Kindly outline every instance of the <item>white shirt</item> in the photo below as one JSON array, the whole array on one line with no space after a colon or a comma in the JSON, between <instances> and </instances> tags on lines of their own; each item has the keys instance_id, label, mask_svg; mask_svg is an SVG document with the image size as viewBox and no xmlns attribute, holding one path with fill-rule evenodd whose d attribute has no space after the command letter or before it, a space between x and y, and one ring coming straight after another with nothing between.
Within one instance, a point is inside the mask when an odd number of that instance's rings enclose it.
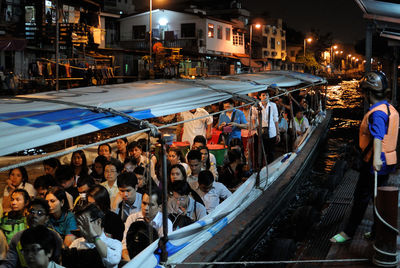
<instances>
[{"instance_id":1,"label":"white shirt","mask_svg":"<svg viewBox=\"0 0 400 268\"><path fill-rule=\"evenodd\" d=\"M107 246L107 257L101 259L106 268L117 267L121 259L122 253L122 243L119 241L105 236L104 232L101 233L100 238ZM69 248L77 248L78 250L83 249L92 249L96 247L96 245L88 242L82 237L77 239L72 242Z\"/></svg>"},{"instance_id":2,"label":"white shirt","mask_svg":"<svg viewBox=\"0 0 400 268\"><path fill-rule=\"evenodd\" d=\"M207 117L196 120L194 120L189 122L185 122L183 125L183 130L182 141L187 141L191 144L189 145L192 146L194 137L198 135L202 135L202 136L206 137L207 126L212 124L213 120L212 116ZM194 114L189 111L182 112L181 115L184 121L208 115L210 114L204 109L202 108L197 108L195 113Z\"/></svg>"},{"instance_id":3,"label":"white shirt","mask_svg":"<svg viewBox=\"0 0 400 268\"><path fill-rule=\"evenodd\" d=\"M213 186L209 192L205 193L199 189L198 187L196 191L202 199L205 205L207 212L207 213L211 213L219 204L220 203L220 199L225 199L232 195L232 193L228 190L224 184L217 182L213 182Z\"/></svg>"},{"instance_id":4,"label":"white shirt","mask_svg":"<svg viewBox=\"0 0 400 268\"><path fill-rule=\"evenodd\" d=\"M126 242L126 237L130 226L133 222L140 221L144 221L144 217L141 211L130 215L127 219L125 223L125 228L123 236L122 245L123 249L127 249ZM156 229L158 233L160 239L163 235L162 212L158 212L155 217L151 222L152 227ZM173 231L173 227L172 223L168 218L168 233L170 233Z\"/></svg>"},{"instance_id":5,"label":"white shirt","mask_svg":"<svg viewBox=\"0 0 400 268\"><path fill-rule=\"evenodd\" d=\"M200 203L196 202L193 198L189 196L189 201L188 206L187 206L185 215L189 217L194 221L197 221L206 216L206 208ZM168 213L183 214L183 213L180 209L175 198L169 196L167 205L168 211Z\"/></svg>"},{"instance_id":6,"label":"white shirt","mask_svg":"<svg viewBox=\"0 0 400 268\"><path fill-rule=\"evenodd\" d=\"M31 184L27 182L26 181L25 185L21 182L17 189L23 189L27 191L30 197L35 197L36 195L36 191L32 184ZM3 196L9 196L10 193L8 192L7 187L5 187Z\"/></svg>"},{"instance_id":7,"label":"white shirt","mask_svg":"<svg viewBox=\"0 0 400 268\"><path fill-rule=\"evenodd\" d=\"M109 194L111 203L112 204L117 195L119 191L118 187L117 186L117 181L116 179L112 187L109 186L107 181L102 182L101 185L105 187L107 190Z\"/></svg>"},{"instance_id":8,"label":"white shirt","mask_svg":"<svg viewBox=\"0 0 400 268\"><path fill-rule=\"evenodd\" d=\"M294 126L296 131L299 131L303 133L309 128L309 124L308 119L304 116L303 115L303 119L300 120L300 123L295 116L294 122Z\"/></svg>"},{"instance_id":9,"label":"white shirt","mask_svg":"<svg viewBox=\"0 0 400 268\"><path fill-rule=\"evenodd\" d=\"M279 115L278 111L277 106L274 102L268 101L267 105L265 106L260 104L262 108L262 127L268 127L268 116L270 124L269 129L269 138L272 138L276 136L277 132L276 128L275 123L279 121ZM253 113L257 119L258 115L257 109L254 113ZM270 109L271 113L269 115L269 107L271 107Z\"/></svg>"}]
</instances>

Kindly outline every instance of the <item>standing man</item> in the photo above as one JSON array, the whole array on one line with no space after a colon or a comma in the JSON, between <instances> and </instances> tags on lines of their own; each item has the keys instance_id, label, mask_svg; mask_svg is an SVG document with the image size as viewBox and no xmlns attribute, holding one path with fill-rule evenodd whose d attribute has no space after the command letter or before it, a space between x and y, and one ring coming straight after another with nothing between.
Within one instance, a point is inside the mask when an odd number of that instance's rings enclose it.
<instances>
[{"instance_id":1,"label":"standing man","mask_svg":"<svg viewBox=\"0 0 400 268\"><path fill-rule=\"evenodd\" d=\"M274 159L275 144L279 143L280 139L279 126L278 127L279 121L279 115L278 111L277 106L274 102L269 101L269 95L267 91L262 91L259 95L261 102L260 104L262 109L262 135L263 143L267 157L267 163L271 163ZM258 111L255 111L255 114L258 115ZM258 124L258 119L256 121Z\"/></svg>"},{"instance_id":2,"label":"standing man","mask_svg":"<svg viewBox=\"0 0 400 268\"><path fill-rule=\"evenodd\" d=\"M349 220L344 230L329 240L334 243L342 243L348 241L354 234L363 217L369 202L373 195L374 189L374 172L378 172L378 187L386 185L389 178L389 174L394 170L397 162L396 151L399 123L399 115L395 108L385 100L388 83L385 74L381 72L375 71L367 73L360 83L362 89L365 96L371 105L368 112L365 114L360 126L359 137L359 143L363 157L359 177L354 194L353 206ZM374 238L374 225L372 231L365 234L365 237Z\"/></svg>"},{"instance_id":3,"label":"standing man","mask_svg":"<svg viewBox=\"0 0 400 268\"><path fill-rule=\"evenodd\" d=\"M223 132L225 139L225 145L229 145L232 139L236 138L241 140L241 129L246 129L248 125L247 126L247 121L244 114L241 110L234 109L234 99L228 99L223 102L223 107L225 112L220 114L219 119L218 126L218 130L221 130Z\"/></svg>"},{"instance_id":4,"label":"standing man","mask_svg":"<svg viewBox=\"0 0 400 268\"><path fill-rule=\"evenodd\" d=\"M183 123L183 128L182 141L188 141L192 147L194 136L201 135L209 139L211 138L211 131L213 120L211 116L200 118L201 117L209 115L209 114L205 109L201 108L196 108L198 109L194 109L180 113L178 118L180 121L184 121L193 119L198 118L198 119Z\"/></svg>"}]
</instances>

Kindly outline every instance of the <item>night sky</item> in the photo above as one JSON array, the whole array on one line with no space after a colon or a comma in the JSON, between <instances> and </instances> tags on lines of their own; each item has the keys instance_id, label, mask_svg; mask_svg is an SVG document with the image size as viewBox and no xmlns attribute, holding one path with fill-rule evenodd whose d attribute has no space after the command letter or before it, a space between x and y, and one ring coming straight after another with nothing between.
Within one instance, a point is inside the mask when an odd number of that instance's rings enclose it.
<instances>
[{"instance_id":1,"label":"night sky","mask_svg":"<svg viewBox=\"0 0 400 268\"><path fill-rule=\"evenodd\" d=\"M273 18L281 18L292 28L306 33L312 28L320 29L322 33L328 32L332 32L334 41L340 41L344 43L353 43L358 40L364 38L365 34L365 24L362 18L363 14L361 10L354 0L265 0L244 0L242 5L253 13L265 11Z\"/></svg>"}]
</instances>

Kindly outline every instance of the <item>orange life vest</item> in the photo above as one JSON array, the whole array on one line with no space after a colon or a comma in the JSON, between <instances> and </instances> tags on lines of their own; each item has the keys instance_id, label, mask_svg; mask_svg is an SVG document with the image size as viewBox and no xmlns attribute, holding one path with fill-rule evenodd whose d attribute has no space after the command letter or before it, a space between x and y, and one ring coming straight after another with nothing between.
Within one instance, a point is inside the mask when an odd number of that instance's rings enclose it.
<instances>
[{"instance_id":1,"label":"orange life vest","mask_svg":"<svg viewBox=\"0 0 400 268\"><path fill-rule=\"evenodd\" d=\"M369 111L365 114L360 127L359 138L359 144L360 148L364 151L373 138L369 130L369 117L373 112L377 111L381 111L388 115L389 119L387 131L382 141L382 151L385 155L387 165L392 165L397 163L396 149L397 143L399 124L399 115L396 109L391 105L386 105L385 103L375 107ZM363 161L368 162L372 155L372 150L365 154Z\"/></svg>"}]
</instances>

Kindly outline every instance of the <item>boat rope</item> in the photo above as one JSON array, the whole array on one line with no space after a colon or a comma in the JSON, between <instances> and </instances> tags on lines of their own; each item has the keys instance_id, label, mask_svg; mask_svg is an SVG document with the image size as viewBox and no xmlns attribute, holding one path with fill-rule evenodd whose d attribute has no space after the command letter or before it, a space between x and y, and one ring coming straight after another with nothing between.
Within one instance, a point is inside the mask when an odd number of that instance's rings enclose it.
<instances>
[{"instance_id":1,"label":"boat rope","mask_svg":"<svg viewBox=\"0 0 400 268\"><path fill-rule=\"evenodd\" d=\"M283 264L287 264L308 263L335 263L356 262L368 262L371 260L363 258L365 259L338 259L316 260L307 260L279 261L248 261L226 262L192 262L174 263L170 263L166 264L169 266L182 265L238 265L252 265Z\"/></svg>"},{"instance_id":2,"label":"boat rope","mask_svg":"<svg viewBox=\"0 0 400 268\"><path fill-rule=\"evenodd\" d=\"M384 261L380 259L377 259L375 254L374 253L373 259L373 263L379 266L387 267L391 267L396 266L399 262L399 255L396 251L395 249L395 252L390 252L383 250L377 247L376 242L373 245L374 250L382 255L386 257L395 257L395 260L390 262L391 261ZM377 191L378 185L377 187L378 176L377 171L374 171L374 200L373 204L374 212L377 218L387 227L392 231L398 235L399 233L398 229L393 226L383 219L378 210L376 204L377 195Z\"/></svg>"}]
</instances>

